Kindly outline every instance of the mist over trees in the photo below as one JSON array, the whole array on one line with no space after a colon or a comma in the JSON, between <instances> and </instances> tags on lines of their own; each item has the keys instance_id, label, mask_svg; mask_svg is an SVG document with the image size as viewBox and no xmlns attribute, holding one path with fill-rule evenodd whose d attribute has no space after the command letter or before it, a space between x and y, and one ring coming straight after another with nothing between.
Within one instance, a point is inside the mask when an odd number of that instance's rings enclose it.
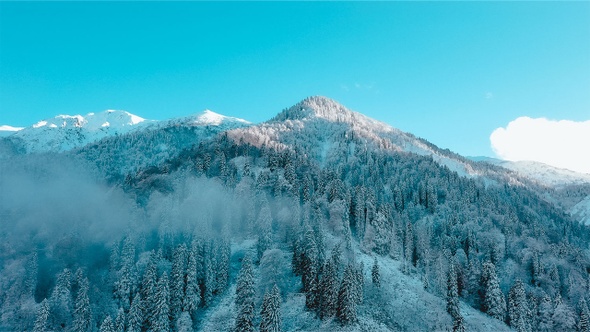
<instances>
[{"instance_id":1,"label":"mist over trees","mask_svg":"<svg viewBox=\"0 0 590 332\"><path fill-rule=\"evenodd\" d=\"M53 155L28 155L0 161L1 272L0 281L0 328L11 330L57 331L177 331L210 330L213 324L225 331L285 331L296 328L295 313L313 330L324 324L332 329L379 326L392 330L416 329L477 330L477 321L468 319L463 310L482 311L492 323L522 331L588 330L589 246L588 228L572 221L563 211L526 186L509 184L498 178L488 179L462 176L428 156L388 149L383 140L373 141L340 122L317 120L277 138L270 125L215 135L196 144L183 143L182 151L150 167L121 167L117 154L81 152ZM404 310L412 311L385 295L400 291L392 285L414 281L438 315L404 320ZM156 145L151 136L134 136L148 152ZM114 141L130 139L124 137L102 141L90 149L105 150ZM275 118L276 126L290 126L279 121L292 118L293 109ZM130 170L111 177L115 168Z\"/></svg>"}]
</instances>

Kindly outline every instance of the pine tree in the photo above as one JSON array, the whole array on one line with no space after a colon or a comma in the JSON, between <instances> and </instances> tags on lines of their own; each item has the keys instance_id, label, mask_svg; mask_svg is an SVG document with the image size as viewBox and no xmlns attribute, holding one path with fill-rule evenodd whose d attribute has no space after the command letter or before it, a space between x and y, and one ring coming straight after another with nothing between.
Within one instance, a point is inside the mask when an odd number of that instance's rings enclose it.
<instances>
[{"instance_id":1,"label":"pine tree","mask_svg":"<svg viewBox=\"0 0 590 332\"><path fill-rule=\"evenodd\" d=\"M457 280L457 276L455 271L455 267L453 263L449 264L449 269L447 279L447 311L455 322L459 316L461 316L459 305L459 300Z\"/></svg>"},{"instance_id":2,"label":"pine tree","mask_svg":"<svg viewBox=\"0 0 590 332\"><path fill-rule=\"evenodd\" d=\"M378 262L376 258L375 258L371 273L372 279L373 284L378 288L380 287L380 280L381 280Z\"/></svg>"},{"instance_id":3,"label":"pine tree","mask_svg":"<svg viewBox=\"0 0 590 332\"><path fill-rule=\"evenodd\" d=\"M71 273L69 269L65 269L57 276L57 281L49 301L54 326L68 326L71 321L72 315L72 311L71 280Z\"/></svg>"},{"instance_id":4,"label":"pine tree","mask_svg":"<svg viewBox=\"0 0 590 332\"><path fill-rule=\"evenodd\" d=\"M115 331L118 332L125 332L126 319L124 310L122 309L124 308L119 308L117 315L114 322Z\"/></svg>"},{"instance_id":5,"label":"pine tree","mask_svg":"<svg viewBox=\"0 0 590 332\"><path fill-rule=\"evenodd\" d=\"M41 303L37 313L33 331L36 332L44 332L49 331L48 321L50 313L50 311L49 302L45 298Z\"/></svg>"},{"instance_id":6,"label":"pine tree","mask_svg":"<svg viewBox=\"0 0 590 332\"><path fill-rule=\"evenodd\" d=\"M346 269L343 276L338 296L337 317L342 326L354 324L357 320L357 315L356 308L357 300L355 297L354 291L356 280L355 273L353 268L350 264Z\"/></svg>"},{"instance_id":7,"label":"pine tree","mask_svg":"<svg viewBox=\"0 0 590 332\"><path fill-rule=\"evenodd\" d=\"M549 296L545 294L541 299L541 303L539 304L538 311L538 332L544 332L553 331L553 314L554 310L552 302Z\"/></svg>"},{"instance_id":8,"label":"pine tree","mask_svg":"<svg viewBox=\"0 0 590 332\"><path fill-rule=\"evenodd\" d=\"M121 268L118 272L118 279L115 285L115 297L119 300L120 304L125 310L129 310L131 298L135 289L134 283L136 279L134 263L135 265L135 246L130 237L126 237L121 255Z\"/></svg>"},{"instance_id":9,"label":"pine tree","mask_svg":"<svg viewBox=\"0 0 590 332\"><path fill-rule=\"evenodd\" d=\"M319 286L319 294L320 298L319 309L319 315L321 319L329 318L335 315L337 306L338 296L338 290L339 286L337 272L335 267L336 265L334 255L331 256L334 257L325 263Z\"/></svg>"},{"instance_id":10,"label":"pine tree","mask_svg":"<svg viewBox=\"0 0 590 332\"><path fill-rule=\"evenodd\" d=\"M150 325L153 319L154 313L154 304L153 300L157 291L157 273L158 257L156 253L152 251L150 256L150 260L147 266L143 277L141 290L142 296L144 302L142 306L143 314L142 315L146 322L146 325Z\"/></svg>"},{"instance_id":11,"label":"pine tree","mask_svg":"<svg viewBox=\"0 0 590 332\"><path fill-rule=\"evenodd\" d=\"M490 262L484 263L481 280L481 284L483 288L483 311L489 315L503 322L506 311L506 305L504 296L499 286L499 282L496 273L494 264Z\"/></svg>"},{"instance_id":12,"label":"pine tree","mask_svg":"<svg viewBox=\"0 0 590 332\"><path fill-rule=\"evenodd\" d=\"M270 293L265 294L263 302L261 311L261 315L260 332L278 332L282 331L281 324L282 326L280 307L281 301L278 287L274 285Z\"/></svg>"},{"instance_id":13,"label":"pine tree","mask_svg":"<svg viewBox=\"0 0 590 332\"><path fill-rule=\"evenodd\" d=\"M414 244L414 240L413 229L412 224L408 221L406 224L405 234L404 247L404 271L406 274L410 272L410 269L413 264Z\"/></svg>"},{"instance_id":14,"label":"pine tree","mask_svg":"<svg viewBox=\"0 0 590 332\"><path fill-rule=\"evenodd\" d=\"M238 313L237 316L234 331L237 332L247 332L254 331L254 295L255 297L253 274L251 259L249 257L245 257L242 262L242 266L239 273L236 285L236 309Z\"/></svg>"},{"instance_id":15,"label":"pine tree","mask_svg":"<svg viewBox=\"0 0 590 332\"><path fill-rule=\"evenodd\" d=\"M189 253L187 270L186 277L186 289L185 296L183 299L183 311L188 312L193 318L200 303L200 296L201 292L199 287L197 273L197 255L196 250L192 249Z\"/></svg>"},{"instance_id":16,"label":"pine tree","mask_svg":"<svg viewBox=\"0 0 590 332\"><path fill-rule=\"evenodd\" d=\"M92 327L91 319L92 315L90 307L90 301L88 296L89 284L88 279L84 277L78 281L78 291L77 296L75 301L74 318L73 327L73 331L78 332L86 332L91 331L91 325Z\"/></svg>"},{"instance_id":17,"label":"pine tree","mask_svg":"<svg viewBox=\"0 0 590 332\"><path fill-rule=\"evenodd\" d=\"M132 301L130 309L128 315L128 321L127 332L140 332L141 330L143 320L142 307L142 301L139 293L137 293Z\"/></svg>"},{"instance_id":18,"label":"pine tree","mask_svg":"<svg viewBox=\"0 0 590 332\"><path fill-rule=\"evenodd\" d=\"M116 332L111 318L108 314L101 324L99 331L100 332Z\"/></svg>"},{"instance_id":19,"label":"pine tree","mask_svg":"<svg viewBox=\"0 0 590 332\"><path fill-rule=\"evenodd\" d=\"M590 332L590 315L588 307L584 298L585 297L581 297L578 306L580 311L578 327L578 331L583 332Z\"/></svg>"},{"instance_id":20,"label":"pine tree","mask_svg":"<svg viewBox=\"0 0 590 332\"><path fill-rule=\"evenodd\" d=\"M187 312L182 312L177 320L175 325L176 327L176 332L193 332L192 321L189 313Z\"/></svg>"},{"instance_id":21,"label":"pine tree","mask_svg":"<svg viewBox=\"0 0 590 332\"><path fill-rule=\"evenodd\" d=\"M170 325L170 320L169 315L170 311L169 302L169 284L168 277L165 272L160 278L158 282L156 291L155 296L152 300L153 306L153 314L152 321L150 327L150 331L154 332L161 331L169 331Z\"/></svg>"},{"instance_id":22,"label":"pine tree","mask_svg":"<svg viewBox=\"0 0 590 332\"><path fill-rule=\"evenodd\" d=\"M27 273L25 282L25 286L27 291L30 296L34 298L37 286L38 272L38 255L35 250L31 255L28 260L26 269Z\"/></svg>"},{"instance_id":23,"label":"pine tree","mask_svg":"<svg viewBox=\"0 0 590 332\"><path fill-rule=\"evenodd\" d=\"M554 310L552 318L553 322L553 329L563 331L575 331L576 325L576 320L575 315L572 309L568 304L564 302L558 293L554 302Z\"/></svg>"},{"instance_id":24,"label":"pine tree","mask_svg":"<svg viewBox=\"0 0 590 332\"><path fill-rule=\"evenodd\" d=\"M466 329L464 319L462 315L459 315L453 319L453 332L466 332Z\"/></svg>"},{"instance_id":25,"label":"pine tree","mask_svg":"<svg viewBox=\"0 0 590 332\"><path fill-rule=\"evenodd\" d=\"M516 281L512 288L510 289L508 301L508 311L510 326L514 328L517 332L527 332L531 331L530 323L528 318L530 315L529 309L527 303L527 299L525 291L523 282L520 280L516 280Z\"/></svg>"},{"instance_id":26,"label":"pine tree","mask_svg":"<svg viewBox=\"0 0 590 332\"><path fill-rule=\"evenodd\" d=\"M170 294L170 299L171 319L175 322L182 309L182 302L185 297L185 268L187 264L187 248L185 244L182 244L174 250L171 275Z\"/></svg>"},{"instance_id":27,"label":"pine tree","mask_svg":"<svg viewBox=\"0 0 590 332\"><path fill-rule=\"evenodd\" d=\"M212 244L206 244L203 249L204 261L203 281L202 294L202 299L201 303L206 307L210 305L213 298L213 293L216 288L216 272L215 274L216 263L215 258L212 252Z\"/></svg>"}]
</instances>

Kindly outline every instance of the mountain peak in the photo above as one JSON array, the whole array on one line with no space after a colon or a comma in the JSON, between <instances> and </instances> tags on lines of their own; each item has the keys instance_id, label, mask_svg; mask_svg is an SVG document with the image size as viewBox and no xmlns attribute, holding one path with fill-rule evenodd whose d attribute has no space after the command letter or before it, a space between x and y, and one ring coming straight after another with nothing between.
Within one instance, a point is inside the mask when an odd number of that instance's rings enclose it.
<instances>
[{"instance_id":1,"label":"mountain peak","mask_svg":"<svg viewBox=\"0 0 590 332\"><path fill-rule=\"evenodd\" d=\"M200 113L199 113L192 117L195 119L194 123L201 125L219 125L226 121L233 122L238 122L246 124L249 124L249 122L243 119L232 117L226 116L212 111L207 109Z\"/></svg>"}]
</instances>

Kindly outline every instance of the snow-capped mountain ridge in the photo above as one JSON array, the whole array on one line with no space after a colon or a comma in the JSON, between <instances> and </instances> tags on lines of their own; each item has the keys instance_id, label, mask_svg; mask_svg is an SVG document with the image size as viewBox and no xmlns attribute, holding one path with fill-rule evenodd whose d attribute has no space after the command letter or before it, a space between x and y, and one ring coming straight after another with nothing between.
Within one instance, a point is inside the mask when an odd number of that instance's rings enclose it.
<instances>
[{"instance_id":1,"label":"snow-capped mountain ridge","mask_svg":"<svg viewBox=\"0 0 590 332\"><path fill-rule=\"evenodd\" d=\"M26 128L18 128L3 126L3 136L11 137L24 146L24 150L29 153L50 152L60 152L72 150L111 136L121 135L141 130L155 130L173 126L217 126L221 130L227 130L250 124L247 120L226 116L207 110L190 116L160 121L146 119L125 111L115 110L107 110L99 113L89 113L85 115L59 115L52 118L42 120Z\"/></svg>"}]
</instances>

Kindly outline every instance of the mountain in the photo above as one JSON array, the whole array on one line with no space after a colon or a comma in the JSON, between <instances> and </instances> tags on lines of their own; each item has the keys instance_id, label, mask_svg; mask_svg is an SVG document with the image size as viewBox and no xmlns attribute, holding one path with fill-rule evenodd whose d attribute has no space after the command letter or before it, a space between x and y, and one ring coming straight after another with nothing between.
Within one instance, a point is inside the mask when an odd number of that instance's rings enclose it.
<instances>
[{"instance_id":1,"label":"mountain","mask_svg":"<svg viewBox=\"0 0 590 332\"><path fill-rule=\"evenodd\" d=\"M555 197L557 192L570 198L586 189L578 184L553 189L499 165L472 161L349 109L326 97L309 97L259 125L207 111L183 118L152 122L63 152L17 153L0 161L0 215L3 227L0 236L0 330L68 330L81 326L108 329L110 322L138 330L207 331L232 331L240 327L278 326L284 331L501 331L574 330L584 318L590 266L590 227L576 221Z\"/></svg>"},{"instance_id":2,"label":"mountain","mask_svg":"<svg viewBox=\"0 0 590 332\"><path fill-rule=\"evenodd\" d=\"M0 138L8 136L13 134L18 131L23 129L24 128L18 127L14 127L6 125L0 125Z\"/></svg>"},{"instance_id":3,"label":"mountain","mask_svg":"<svg viewBox=\"0 0 590 332\"><path fill-rule=\"evenodd\" d=\"M107 110L99 113L89 113L85 116L79 115L59 115L55 117L43 120L29 127L24 128L15 132L8 137L15 141L20 142L26 151L30 153L49 152L58 152L67 151L99 140L106 137L127 133L141 126L151 122L140 117L124 111Z\"/></svg>"},{"instance_id":4,"label":"mountain","mask_svg":"<svg viewBox=\"0 0 590 332\"><path fill-rule=\"evenodd\" d=\"M532 181L539 186L538 191L548 199L561 207L581 223L586 225L590 225L590 191L590 174L586 174L558 168L543 163L531 161L507 161L486 157L471 157L470 159L497 165L512 171L520 177L528 179Z\"/></svg>"},{"instance_id":5,"label":"mountain","mask_svg":"<svg viewBox=\"0 0 590 332\"><path fill-rule=\"evenodd\" d=\"M537 182L538 184L553 188L557 188L571 185L590 184L590 174L586 174L564 169L554 167L540 162L530 161L509 161L486 157L471 157L469 158L475 161L481 161L504 167L517 173L521 176L525 177Z\"/></svg>"}]
</instances>

